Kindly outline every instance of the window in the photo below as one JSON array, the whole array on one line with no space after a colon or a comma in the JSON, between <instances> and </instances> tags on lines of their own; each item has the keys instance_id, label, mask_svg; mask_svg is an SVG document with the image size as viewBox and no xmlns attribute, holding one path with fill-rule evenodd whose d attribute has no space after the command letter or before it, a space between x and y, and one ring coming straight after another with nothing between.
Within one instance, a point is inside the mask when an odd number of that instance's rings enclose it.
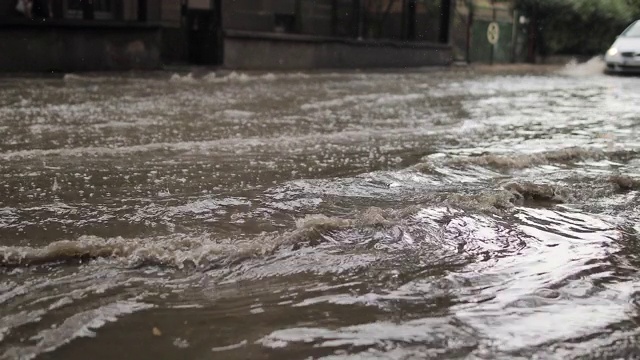
<instances>
[{"instance_id":1,"label":"window","mask_svg":"<svg viewBox=\"0 0 640 360\"><path fill-rule=\"evenodd\" d=\"M295 31L295 15L291 14L274 14L274 24L276 32L280 32L291 33Z\"/></svg>"},{"instance_id":2,"label":"window","mask_svg":"<svg viewBox=\"0 0 640 360\"><path fill-rule=\"evenodd\" d=\"M626 29L622 35L626 37L640 37L640 21L638 21L633 24L627 29Z\"/></svg>"},{"instance_id":3,"label":"window","mask_svg":"<svg viewBox=\"0 0 640 360\"><path fill-rule=\"evenodd\" d=\"M67 0L67 18L78 19L83 19L83 12L86 6L92 7L93 9L94 18L102 20L114 18L114 11L113 0Z\"/></svg>"}]
</instances>

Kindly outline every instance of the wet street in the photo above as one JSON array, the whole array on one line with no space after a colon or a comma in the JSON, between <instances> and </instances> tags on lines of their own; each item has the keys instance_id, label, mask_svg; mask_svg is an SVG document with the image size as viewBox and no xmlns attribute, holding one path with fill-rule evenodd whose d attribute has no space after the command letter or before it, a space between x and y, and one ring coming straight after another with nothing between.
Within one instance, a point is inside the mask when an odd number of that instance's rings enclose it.
<instances>
[{"instance_id":1,"label":"wet street","mask_svg":"<svg viewBox=\"0 0 640 360\"><path fill-rule=\"evenodd\" d=\"M499 359L618 359L640 353L640 78L604 76L598 62L562 68L454 68L395 72L170 74L67 75L62 78L0 78L0 359L150 359L409 359L442 358Z\"/></svg>"}]
</instances>

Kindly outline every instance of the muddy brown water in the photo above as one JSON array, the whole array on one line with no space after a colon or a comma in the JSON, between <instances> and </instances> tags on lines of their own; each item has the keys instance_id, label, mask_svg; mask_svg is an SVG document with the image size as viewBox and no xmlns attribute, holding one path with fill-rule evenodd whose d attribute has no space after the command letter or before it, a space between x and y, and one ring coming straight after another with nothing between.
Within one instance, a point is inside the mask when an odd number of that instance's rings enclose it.
<instances>
[{"instance_id":1,"label":"muddy brown water","mask_svg":"<svg viewBox=\"0 0 640 360\"><path fill-rule=\"evenodd\" d=\"M508 72L474 68L373 73L361 72L194 75L182 74L122 74L0 79L0 359L151 359L250 359L625 358L640 352L640 259L638 198L640 187L640 79L603 76L600 63L592 63L558 69L512 69Z\"/></svg>"}]
</instances>

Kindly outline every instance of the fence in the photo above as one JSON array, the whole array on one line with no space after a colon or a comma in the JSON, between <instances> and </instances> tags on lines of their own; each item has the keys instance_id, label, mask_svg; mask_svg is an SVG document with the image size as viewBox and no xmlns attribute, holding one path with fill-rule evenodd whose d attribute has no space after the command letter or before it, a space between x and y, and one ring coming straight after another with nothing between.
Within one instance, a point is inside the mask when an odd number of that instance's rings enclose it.
<instances>
[{"instance_id":1,"label":"fence","mask_svg":"<svg viewBox=\"0 0 640 360\"><path fill-rule=\"evenodd\" d=\"M516 19L516 13L508 6L501 4L490 6L478 6L471 2L458 1L455 8L453 19L453 26L456 30L452 38L455 60L482 63L507 63L516 61L519 53L520 33Z\"/></svg>"}]
</instances>

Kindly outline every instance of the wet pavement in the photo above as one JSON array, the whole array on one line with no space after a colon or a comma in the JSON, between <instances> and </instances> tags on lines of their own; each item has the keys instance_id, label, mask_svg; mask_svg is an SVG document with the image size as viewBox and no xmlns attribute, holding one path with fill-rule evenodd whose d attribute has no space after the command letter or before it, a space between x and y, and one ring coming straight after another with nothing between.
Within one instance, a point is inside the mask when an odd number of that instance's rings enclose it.
<instances>
[{"instance_id":1,"label":"wet pavement","mask_svg":"<svg viewBox=\"0 0 640 360\"><path fill-rule=\"evenodd\" d=\"M483 68L428 69L398 72L280 73L67 75L63 78L0 78L0 359L114 359L408 359L421 358L522 359L624 358L640 352L640 216L638 211L640 183L640 78L602 76L602 64L595 62L558 68Z\"/></svg>"}]
</instances>

